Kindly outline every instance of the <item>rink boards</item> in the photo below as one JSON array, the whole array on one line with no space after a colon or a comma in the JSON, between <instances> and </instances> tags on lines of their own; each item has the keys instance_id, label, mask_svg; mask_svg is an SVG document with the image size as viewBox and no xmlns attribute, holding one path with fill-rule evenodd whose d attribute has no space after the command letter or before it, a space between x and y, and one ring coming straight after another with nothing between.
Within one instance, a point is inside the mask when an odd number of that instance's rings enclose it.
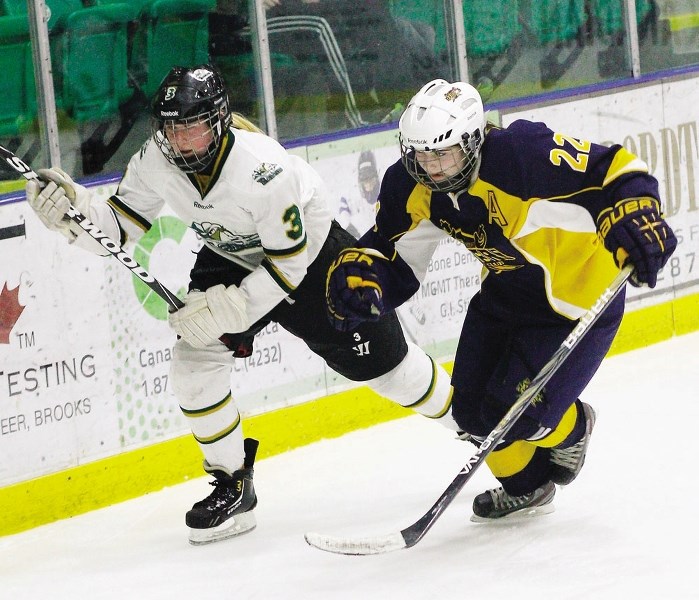
<instances>
[{"instance_id":1,"label":"rink boards","mask_svg":"<svg viewBox=\"0 0 699 600\"><path fill-rule=\"evenodd\" d=\"M200 456L169 386L168 372L174 337L166 322L166 305L117 261L95 257L66 245L63 239L46 231L23 201L0 200L0 245L3 257L0 275L0 505L3 511L0 536L135 496L201 475ZM626 317L612 352L622 352L699 328L699 107L699 79L677 76L612 90L591 90L584 97L543 99L536 105L503 106L491 117L505 126L518 118L541 120L557 131L603 143L619 142L643 158L659 181L668 219L681 242L654 290L629 288ZM308 443L409 414L333 373L299 341L274 325L257 336L253 356L237 360L231 383L233 394L243 414L245 434L261 438L260 458ZM406 334L437 359L449 366L468 301L479 287L481 266L464 247L450 240L439 246L418 294L400 311ZM316 166L330 188L339 220L363 232L370 225L374 209L359 192L358 161L361 151L372 150L380 174L399 157L395 128L291 149ZM183 295L199 239L176 218L164 213L137 246L126 247L144 267L170 289ZM95 194L107 196L115 190L116 180L95 183Z\"/></svg>"}]
</instances>

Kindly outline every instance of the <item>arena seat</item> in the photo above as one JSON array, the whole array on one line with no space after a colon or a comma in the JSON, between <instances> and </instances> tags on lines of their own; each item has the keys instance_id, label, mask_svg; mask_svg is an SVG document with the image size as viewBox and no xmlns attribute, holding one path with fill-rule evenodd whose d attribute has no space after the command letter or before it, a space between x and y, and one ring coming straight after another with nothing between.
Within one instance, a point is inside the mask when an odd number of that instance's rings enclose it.
<instances>
[{"instance_id":1,"label":"arena seat","mask_svg":"<svg viewBox=\"0 0 699 600\"><path fill-rule=\"evenodd\" d=\"M69 14L76 10L84 8L81 0L46 0L46 5L49 13L48 26L49 32L61 26ZM25 15L28 13L27 0L1 0L5 14L14 16Z\"/></svg>"},{"instance_id":2,"label":"arena seat","mask_svg":"<svg viewBox=\"0 0 699 600\"><path fill-rule=\"evenodd\" d=\"M120 106L131 98L135 90L129 85L128 66L128 25L137 18L137 9L126 3L113 4L86 8L72 12L66 19L62 34L62 53L60 58L63 102L63 106L67 113L77 121L100 120L118 113Z\"/></svg>"},{"instance_id":3,"label":"arena seat","mask_svg":"<svg viewBox=\"0 0 699 600\"><path fill-rule=\"evenodd\" d=\"M136 32L133 45L132 62L133 69L145 95L150 98L156 91L162 80L171 68L176 65L191 65L209 62L208 14L215 6L215 0L154 0L141 6L139 26Z\"/></svg>"},{"instance_id":4,"label":"arena seat","mask_svg":"<svg viewBox=\"0 0 699 600\"><path fill-rule=\"evenodd\" d=\"M514 67L521 54L518 39L522 29L519 19L519 0L472 0L464 2L463 9L466 49L471 73L471 78L475 85L486 79L492 84L491 91L501 84ZM435 30L435 52L438 54L446 52L446 38L444 12L442 2L438 1L427 2L420 0L391 0L391 10L396 18L422 22Z\"/></svg>"},{"instance_id":5,"label":"arena seat","mask_svg":"<svg viewBox=\"0 0 699 600\"><path fill-rule=\"evenodd\" d=\"M494 90L502 83L515 66L521 55L518 37L522 30L519 18L519 0L474 0L464 5L464 23L467 53L470 64L474 65L472 79L480 89L484 81L488 81ZM482 95L486 91L481 89Z\"/></svg>"},{"instance_id":6,"label":"arena seat","mask_svg":"<svg viewBox=\"0 0 699 600\"><path fill-rule=\"evenodd\" d=\"M623 5L621 0L591 0L591 8L600 37L606 38L608 47L598 52L598 71L602 77L619 76L630 72L630 68L627 50L625 46L625 21ZM657 10L653 0L636 0L636 17L639 39L643 39L651 32L654 38L657 34Z\"/></svg>"},{"instance_id":7,"label":"arena seat","mask_svg":"<svg viewBox=\"0 0 699 600\"><path fill-rule=\"evenodd\" d=\"M27 16L0 16L0 71L4 73L4 88L3 98L0 104L0 137L10 137L19 136L31 128L36 119L37 109L31 46L29 38L29 26Z\"/></svg>"},{"instance_id":8,"label":"arena seat","mask_svg":"<svg viewBox=\"0 0 699 600\"><path fill-rule=\"evenodd\" d=\"M542 49L543 53L540 63L541 84L543 88L552 87L572 66L581 54L584 48L584 29L588 21L585 0L532 0L530 6L530 17L529 26Z\"/></svg>"},{"instance_id":9,"label":"arena seat","mask_svg":"<svg viewBox=\"0 0 699 600\"><path fill-rule=\"evenodd\" d=\"M622 0L591 0L591 8L596 20L600 33L607 35L614 35L623 31L625 27L623 8ZM636 18L639 25L643 23L653 9L653 4L652 0L636 0Z\"/></svg>"}]
</instances>

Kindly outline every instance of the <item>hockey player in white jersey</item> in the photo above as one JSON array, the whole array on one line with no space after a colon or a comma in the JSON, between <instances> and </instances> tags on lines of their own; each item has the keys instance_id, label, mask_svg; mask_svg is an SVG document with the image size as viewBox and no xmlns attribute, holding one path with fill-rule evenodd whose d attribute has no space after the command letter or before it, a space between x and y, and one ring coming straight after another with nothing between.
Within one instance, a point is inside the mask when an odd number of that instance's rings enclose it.
<instances>
[{"instance_id":1,"label":"hockey player in white jersey","mask_svg":"<svg viewBox=\"0 0 699 600\"><path fill-rule=\"evenodd\" d=\"M272 321L299 337L332 368L352 381L361 381L380 394L457 430L451 411L451 388L448 374L415 345L407 342L393 311L375 322L349 323L343 332L331 326L326 315L325 285L328 268L341 251L355 244L355 239L331 219L324 183L312 168L230 109L227 91L219 72L209 64L192 68L174 67L161 84L153 103L153 129L151 137L131 159L115 195L102 202L58 168L38 170L45 187L31 180L27 185L27 200L46 226L66 236L71 243L96 251L88 236L80 235L66 216L70 202L112 238L123 244L143 236L165 204L202 237L204 244L193 267L184 307L170 315L170 323L179 336L174 348L171 373L174 392L204 456L204 470L213 475L214 491L185 514L192 544L206 543L250 531L256 524L253 511L258 500L253 486L253 466L258 441L243 437L241 418L230 390L234 356L244 356L251 351L254 335ZM227 346L218 339L227 333Z\"/></svg>"}]
</instances>

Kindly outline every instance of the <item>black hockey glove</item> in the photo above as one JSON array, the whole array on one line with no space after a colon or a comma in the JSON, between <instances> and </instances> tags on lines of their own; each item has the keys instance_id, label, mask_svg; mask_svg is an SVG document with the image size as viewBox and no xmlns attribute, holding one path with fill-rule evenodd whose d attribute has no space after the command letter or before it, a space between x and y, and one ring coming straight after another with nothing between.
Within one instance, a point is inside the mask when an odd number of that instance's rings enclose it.
<instances>
[{"instance_id":1,"label":"black hockey glove","mask_svg":"<svg viewBox=\"0 0 699 600\"><path fill-rule=\"evenodd\" d=\"M378 260L387 260L378 252L371 249L347 248L340 253L329 269L326 284L326 297L328 314L331 324L339 331L351 331L364 321L377 321L384 312L383 293L375 263Z\"/></svg>"},{"instance_id":2,"label":"black hockey glove","mask_svg":"<svg viewBox=\"0 0 699 600\"><path fill-rule=\"evenodd\" d=\"M675 235L660 214L659 202L655 198L646 197L622 200L614 208L607 209L600 214L597 226L606 248L611 252L618 267L622 268L629 261L634 268L629 281L636 287L647 285L651 288L655 288L658 273L675 250L677 243Z\"/></svg>"}]
</instances>

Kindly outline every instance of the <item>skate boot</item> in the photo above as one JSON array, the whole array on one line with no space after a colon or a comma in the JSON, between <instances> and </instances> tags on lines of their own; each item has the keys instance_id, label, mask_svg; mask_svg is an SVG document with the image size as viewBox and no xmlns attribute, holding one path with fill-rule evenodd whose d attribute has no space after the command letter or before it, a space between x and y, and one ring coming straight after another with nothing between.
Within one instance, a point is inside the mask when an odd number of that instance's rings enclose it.
<instances>
[{"instance_id":1,"label":"skate boot","mask_svg":"<svg viewBox=\"0 0 699 600\"><path fill-rule=\"evenodd\" d=\"M201 545L235 536L251 530L256 526L253 510L258 503L253 483L253 466L259 441L250 438L244 440L245 456L243 468L230 473L216 467L206 469L216 478L211 484L215 489L207 498L196 503L186 514L186 524L190 529L189 540L192 545Z\"/></svg>"},{"instance_id":2,"label":"skate boot","mask_svg":"<svg viewBox=\"0 0 699 600\"><path fill-rule=\"evenodd\" d=\"M489 490L476 496L473 502L473 514L470 521L477 522L487 522L502 519L512 519L522 517L529 517L553 512L554 508L552 503L555 493L555 484L548 482L532 492L521 496L511 496L501 487Z\"/></svg>"},{"instance_id":3,"label":"skate boot","mask_svg":"<svg viewBox=\"0 0 699 600\"><path fill-rule=\"evenodd\" d=\"M590 405L582 403L586 425L584 434L581 440L575 444L567 448L551 448L550 462L552 463L550 478L552 482L562 486L570 484L578 475L583 466L596 416L594 411Z\"/></svg>"}]
</instances>

